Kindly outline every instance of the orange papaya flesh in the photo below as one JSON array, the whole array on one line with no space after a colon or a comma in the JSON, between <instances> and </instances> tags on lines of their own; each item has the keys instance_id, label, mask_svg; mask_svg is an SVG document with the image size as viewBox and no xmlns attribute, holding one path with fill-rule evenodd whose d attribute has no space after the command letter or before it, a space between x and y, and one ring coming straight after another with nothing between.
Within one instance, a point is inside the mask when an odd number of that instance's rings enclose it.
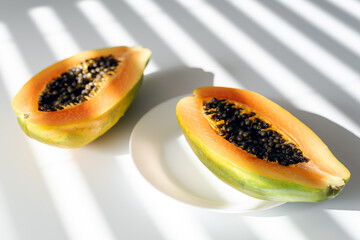
<instances>
[{"instance_id":1,"label":"orange papaya flesh","mask_svg":"<svg viewBox=\"0 0 360 240\"><path fill-rule=\"evenodd\" d=\"M176 110L178 121L190 146L198 157L216 176L236 189L254 197L262 199L280 201L292 201L315 202L333 198L341 191L350 177L350 173L333 155L327 147L315 133L284 109L270 100L256 93L244 90L219 87L205 87L195 90L193 96L184 98L177 104ZM204 105L213 98L222 99L255 113L258 118L262 119L283 136L285 140L290 142L300 149L307 161L286 165L282 165L275 161L269 161L252 154L219 135L216 125L204 111Z\"/></svg>"},{"instance_id":2,"label":"orange papaya flesh","mask_svg":"<svg viewBox=\"0 0 360 240\"><path fill-rule=\"evenodd\" d=\"M13 109L17 114L20 125L27 135L42 142L59 147L70 148L74 148L84 146L99 137L107 131L122 117L134 98L141 84L144 70L148 62L152 52L148 49L140 47L129 47L123 46L101 49L84 51L54 64L43 70L33 77L23 86L14 98L12 102ZM73 68L82 64L87 61L110 56L115 59L118 64L111 74L105 74L101 77L105 79L101 84L101 88L96 91L92 91L93 96L89 97L87 96L81 101L75 104L71 103L61 109L57 109L49 111L42 111L39 97L43 95L50 83L55 79Z\"/></svg>"}]
</instances>

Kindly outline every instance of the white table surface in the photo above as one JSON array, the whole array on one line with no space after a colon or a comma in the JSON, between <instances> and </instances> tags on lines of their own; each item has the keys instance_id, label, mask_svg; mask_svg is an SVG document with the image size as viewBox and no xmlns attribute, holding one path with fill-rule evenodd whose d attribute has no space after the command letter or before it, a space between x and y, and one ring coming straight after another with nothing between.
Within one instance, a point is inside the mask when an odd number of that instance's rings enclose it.
<instances>
[{"instance_id":1,"label":"white table surface","mask_svg":"<svg viewBox=\"0 0 360 240\"><path fill-rule=\"evenodd\" d=\"M208 240L265 239L360 239L360 58L360 0L299 0L295 1L277 0L187 0L129 0L125 1L109 0L20 1L0 0L0 103L1 108L0 143L0 240L49 240L182 239ZM266 211L251 213L223 213L201 209L178 202L145 185L140 185L142 178L132 162L128 147L130 134L137 121L149 110L163 101L184 94L190 94L194 88L208 85L227 86L247 89L258 92L281 104L313 129L352 173L350 181L337 198L319 203L289 203ZM50 64L83 50L117 45L141 45L153 50L153 57L145 72L144 83L135 101L123 119L107 133L86 147L72 150L54 148L30 139L21 131L11 106L11 100L23 84L33 75Z\"/></svg>"}]
</instances>

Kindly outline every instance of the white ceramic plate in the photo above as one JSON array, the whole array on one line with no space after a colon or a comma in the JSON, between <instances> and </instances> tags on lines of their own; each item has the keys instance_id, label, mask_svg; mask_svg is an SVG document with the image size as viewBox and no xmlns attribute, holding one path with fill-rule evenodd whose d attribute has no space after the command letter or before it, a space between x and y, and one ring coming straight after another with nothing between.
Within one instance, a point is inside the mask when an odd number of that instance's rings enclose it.
<instances>
[{"instance_id":1,"label":"white ceramic plate","mask_svg":"<svg viewBox=\"0 0 360 240\"><path fill-rule=\"evenodd\" d=\"M176 104L182 97L178 97L167 101L155 107L142 117L136 125L132 132L130 142L130 153L134 161L136 166L144 178L153 186L165 194L179 201L195 206L208 209L226 212L244 212L264 210L281 205L284 202L267 201L256 199L241 193L221 181L206 168L195 155L187 143L177 122L175 110Z\"/></svg>"}]
</instances>

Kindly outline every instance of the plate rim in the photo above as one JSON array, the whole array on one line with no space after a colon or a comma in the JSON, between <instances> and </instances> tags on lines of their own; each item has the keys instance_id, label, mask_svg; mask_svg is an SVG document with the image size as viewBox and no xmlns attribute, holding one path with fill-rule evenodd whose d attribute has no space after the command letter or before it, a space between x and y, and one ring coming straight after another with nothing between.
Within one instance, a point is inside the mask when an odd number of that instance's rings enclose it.
<instances>
[{"instance_id":1,"label":"plate rim","mask_svg":"<svg viewBox=\"0 0 360 240\"><path fill-rule=\"evenodd\" d=\"M204 197L197 196L189 192L191 196L200 200L196 203L182 200L177 197L171 195L160 188L152 181L146 176L143 174L142 170L134 156L133 152L134 148L133 146L136 141L136 135L139 127L155 111L178 101L182 98L192 95L190 94L186 94L170 98L158 104L150 109L145 113L141 117L137 122L133 128L130 135L129 146L129 153L132 160L137 170L145 181L150 186L158 192L159 192L166 197L186 205L198 208L217 212L232 213L244 213L264 211L273 208L280 206L287 202L275 201L271 201L254 198L250 196L249 197L259 201L263 201L267 205L266 203L269 203L269 205L258 209L254 208L244 209L239 209L223 208L219 203L219 207L208 206L199 204L201 200L215 203L219 201L209 199L205 199ZM237 204L227 202L229 206ZM185 187L177 186L183 190ZM224 207L226 203L224 200Z\"/></svg>"}]
</instances>

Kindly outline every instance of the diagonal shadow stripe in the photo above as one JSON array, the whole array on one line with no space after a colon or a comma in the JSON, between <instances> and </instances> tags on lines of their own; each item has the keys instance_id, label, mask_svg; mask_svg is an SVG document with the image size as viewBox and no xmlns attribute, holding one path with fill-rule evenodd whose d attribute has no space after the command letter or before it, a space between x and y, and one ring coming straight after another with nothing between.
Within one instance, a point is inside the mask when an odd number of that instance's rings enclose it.
<instances>
[{"instance_id":1,"label":"diagonal shadow stripe","mask_svg":"<svg viewBox=\"0 0 360 240\"><path fill-rule=\"evenodd\" d=\"M162 38L150 28L144 19L135 12L125 3L121 1L109 0L104 0L100 2L107 6L106 7L114 12L114 15L120 23L122 23L129 33L136 39L139 44L151 49L153 53L152 57L158 66L163 69L168 68L176 67L185 65L181 59L174 53ZM121 9L121 14L115 14L117 9Z\"/></svg>"},{"instance_id":2,"label":"diagonal shadow stripe","mask_svg":"<svg viewBox=\"0 0 360 240\"><path fill-rule=\"evenodd\" d=\"M359 103L333 83L310 64L302 59L290 49L282 44L266 30L264 29L240 11L238 11L229 4L224 1L221 3L215 0L208 0L208 2L224 14L228 18L235 23L237 27L246 32L250 37L274 56L310 86L313 88L344 113L358 123L360 120L360 112L347 107L349 104L354 107L359 105Z\"/></svg>"},{"instance_id":3,"label":"diagonal shadow stripe","mask_svg":"<svg viewBox=\"0 0 360 240\"><path fill-rule=\"evenodd\" d=\"M5 81L0 77L0 109L4 117L1 121L0 129L2 141L1 140L0 150L2 154L0 158L0 184L1 190L4 194L5 201L7 205L16 234L18 240L33 239L43 240L47 239L60 240L67 240L69 238L62 224L54 204L48 191L46 184L39 167L37 165L35 157L27 141L25 140L26 136L22 131L16 120L16 116L11 108L11 104L3 83ZM5 239L3 235L0 239Z\"/></svg>"},{"instance_id":4,"label":"diagonal shadow stripe","mask_svg":"<svg viewBox=\"0 0 360 240\"><path fill-rule=\"evenodd\" d=\"M199 216L214 240L237 240L241 239L246 240L261 240L262 238L255 234L252 230L243 219L245 218L239 214L228 214L224 215L223 213L213 212L209 211Z\"/></svg>"},{"instance_id":5,"label":"diagonal shadow stripe","mask_svg":"<svg viewBox=\"0 0 360 240\"><path fill-rule=\"evenodd\" d=\"M10 15L5 18L5 22L8 26L12 36L13 36L12 41L15 42L23 56L32 74L33 73L37 73L46 66L48 66L55 61L55 57L50 50L49 50L45 41L42 37L38 30L32 23L30 19L26 14L25 8L19 11L25 12L22 14ZM24 82L29 79L25 79ZM0 11L0 15L2 14Z\"/></svg>"},{"instance_id":6,"label":"diagonal shadow stripe","mask_svg":"<svg viewBox=\"0 0 360 240\"><path fill-rule=\"evenodd\" d=\"M101 208L101 210L106 218L109 226L116 239L157 239L161 240L165 239L155 225L146 209L136 195L136 193L129 182L129 180L123 172L124 171L115 159L108 159L103 155L101 151L97 155L87 149L76 149L72 151L74 156L83 176L91 189L95 199ZM141 231L138 230L141 225Z\"/></svg>"},{"instance_id":7,"label":"diagonal shadow stripe","mask_svg":"<svg viewBox=\"0 0 360 240\"><path fill-rule=\"evenodd\" d=\"M320 8L331 14L348 25L353 29L360 33L360 21L354 17L350 15L343 10L335 6L327 1L311 1L312 4L316 5Z\"/></svg>"},{"instance_id":8,"label":"diagonal shadow stripe","mask_svg":"<svg viewBox=\"0 0 360 240\"><path fill-rule=\"evenodd\" d=\"M105 42L94 29L84 16L77 10L73 1L62 1L60 2L54 2L53 5L55 11L56 11L69 32L76 42L81 46L82 50L101 48L107 45Z\"/></svg>"},{"instance_id":9,"label":"diagonal shadow stripe","mask_svg":"<svg viewBox=\"0 0 360 240\"><path fill-rule=\"evenodd\" d=\"M308 209L307 211L303 211L295 215L295 214L289 216L296 226L310 239L336 239L349 240L354 239L349 236L347 232L322 210L312 210L310 213ZM320 223L315 225L314 223ZM311 221L308 220L311 219Z\"/></svg>"},{"instance_id":10,"label":"diagonal shadow stripe","mask_svg":"<svg viewBox=\"0 0 360 240\"><path fill-rule=\"evenodd\" d=\"M330 36L326 34L322 31L310 23L305 20L297 14L286 8L286 7L275 1L269 1L259 0L262 4L275 13L284 19L289 23L295 27L305 35L309 37L317 43L323 47L330 53L334 54L338 58L346 64L353 70L360 73L360 69L359 65L360 57L356 54L335 40ZM325 3L325 1L313 1L311 2L319 4L320 2ZM359 22L358 25L360 26Z\"/></svg>"},{"instance_id":11,"label":"diagonal shadow stripe","mask_svg":"<svg viewBox=\"0 0 360 240\"><path fill-rule=\"evenodd\" d=\"M242 59L218 37L212 33L205 25L200 22L190 13L183 7L177 3L173 1L156 0L159 6L180 26L200 45L215 59L226 59L226 61L217 61L217 63L223 67L230 74L249 90L255 91L261 94L271 96L277 95L278 97L283 95L279 92L270 84L254 69L250 66Z\"/></svg>"}]
</instances>

